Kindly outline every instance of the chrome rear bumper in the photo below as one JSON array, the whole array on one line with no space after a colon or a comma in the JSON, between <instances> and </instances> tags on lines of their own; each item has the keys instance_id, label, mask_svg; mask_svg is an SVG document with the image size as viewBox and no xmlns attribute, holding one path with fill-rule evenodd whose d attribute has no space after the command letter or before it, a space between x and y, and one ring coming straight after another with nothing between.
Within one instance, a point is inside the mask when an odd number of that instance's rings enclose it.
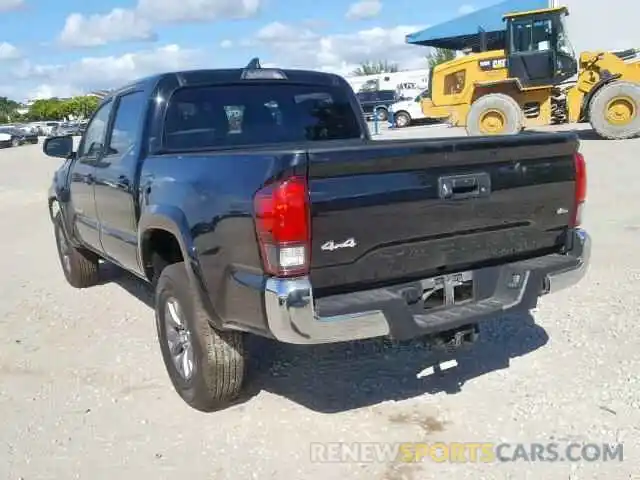
<instances>
[{"instance_id":1,"label":"chrome rear bumper","mask_svg":"<svg viewBox=\"0 0 640 480\"><path fill-rule=\"evenodd\" d=\"M397 293L397 289L378 289L321 299L315 302L309 277L286 279L271 278L266 282L264 294L265 309L269 330L277 340L288 343L301 344L329 343L387 336L403 339L446 331L496 316L517 311L527 311L534 308L540 296L567 288L579 282L585 275L590 261L591 241L587 232L581 229L575 229L571 237L568 251L564 254L555 254L475 271L477 282L485 294L470 303L418 314L412 312L403 296ZM322 304L331 304L331 308L323 309ZM329 310L331 314L323 315L322 310Z\"/></svg>"}]
</instances>

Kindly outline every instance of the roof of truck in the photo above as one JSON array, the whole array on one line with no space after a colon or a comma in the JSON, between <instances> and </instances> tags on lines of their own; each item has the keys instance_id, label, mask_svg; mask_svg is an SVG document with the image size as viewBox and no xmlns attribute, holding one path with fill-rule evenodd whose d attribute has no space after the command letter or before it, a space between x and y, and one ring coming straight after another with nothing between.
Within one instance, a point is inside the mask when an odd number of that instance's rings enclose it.
<instances>
[{"instance_id":1,"label":"roof of truck","mask_svg":"<svg viewBox=\"0 0 640 480\"><path fill-rule=\"evenodd\" d=\"M103 102L122 93L133 90L141 90L150 95L160 81L174 77L176 82L176 88L186 86L209 85L248 82L255 81L250 79L243 79L243 73L248 69L242 68L232 69L204 69L177 71L162 73L138 79L123 86L113 90L103 98ZM346 81L342 77L330 73L304 70L267 68L253 69L265 72L274 71L282 73L286 77L282 80L323 85L338 85Z\"/></svg>"}]
</instances>

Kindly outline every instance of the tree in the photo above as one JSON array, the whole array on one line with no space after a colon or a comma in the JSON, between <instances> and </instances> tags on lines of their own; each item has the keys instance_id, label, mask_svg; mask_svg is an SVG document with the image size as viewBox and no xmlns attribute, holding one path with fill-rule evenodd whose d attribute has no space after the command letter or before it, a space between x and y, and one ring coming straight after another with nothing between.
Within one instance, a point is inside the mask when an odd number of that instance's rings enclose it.
<instances>
[{"instance_id":1,"label":"tree","mask_svg":"<svg viewBox=\"0 0 640 480\"><path fill-rule=\"evenodd\" d=\"M72 116L78 118L88 118L97 108L99 104L99 99L94 96L76 96L66 102L65 107L67 113L66 116Z\"/></svg>"},{"instance_id":2,"label":"tree","mask_svg":"<svg viewBox=\"0 0 640 480\"><path fill-rule=\"evenodd\" d=\"M447 62L456 58L456 51L452 50L440 48L436 48L426 57L427 59L429 69L432 69L438 65Z\"/></svg>"},{"instance_id":3,"label":"tree","mask_svg":"<svg viewBox=\"0 0 640 480\"><path fill-rule=\"evenodd\" d=\"M36 100L31 106L26 116L30 120L38 121L47 120L60 120L67 119L71 117L84 119L90 117L93 112L98 108L99 100L96 96L77 96L69 99L63 99L53 98Z\"/></svg>"},{"instance_id":4,"label":"tree","mask_svg":"<svg viewBox=\"0 0 640 480\"><path fill-rule=\"evenodd\" d=\"M54 120L62 120L65 116L66 112L65 105L65 101L57 98L52 98L48 99L38 99L30 106L27 115L26 115L28 119L33 121Z\"/></svg>"},{"instance_id":5,"label":"tree","mask_svg":"<svg viewBox=\"0 0 640 480\"><path fill-rule=\"evenodd\" d=\"M372 75L376 74L385 73L394 73L399 71L399 68L397 64L390 63L386 61L370 62L364 62L356 69L352 73L353 75L360 76Z\"/></svg>"},{"instance_id":6,"label":"tree","mask_svg":"<svg viewBox=\"0 0 640 480\"><path fill-rule=\"evenodd\" d=\"M19 106L18 102L11 100L6 97L0 97L0 123L7 123L13 121L14 118L18 116L18 111Z\"/></svg>"}]
</instances>

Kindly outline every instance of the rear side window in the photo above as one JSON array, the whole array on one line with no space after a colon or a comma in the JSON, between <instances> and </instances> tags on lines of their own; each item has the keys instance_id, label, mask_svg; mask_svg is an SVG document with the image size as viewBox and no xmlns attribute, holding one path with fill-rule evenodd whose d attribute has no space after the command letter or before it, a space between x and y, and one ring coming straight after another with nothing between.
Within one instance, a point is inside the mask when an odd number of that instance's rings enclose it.
<instances>
[{"instance_id":1,"label":"rear side window","mask_svg":"<svg viewBox=\"0 0 640 480\"><path fill-rule=\"evenodd\" d=\"M134 92L122 96L119 100L110 141L108 155L124 155L133 147L137 139L141 125L140 120L144 110L146 102L146 95L142 92Z\"/></svg>"},{"instance_id":2,"label":"rear side window","mask_svg":"<svg viewBox=\"0 0 640 480\"><path fill-rule=\"evenodd\" d=\"M275 85L256 84L183 88L175 92L169 100L164 131L165 148L169 150L195 150L225 147L304 141L316 141L359 138L361 134L359 123L344 89L324 86L281 84Z\"/></svg>"}]
</instances>

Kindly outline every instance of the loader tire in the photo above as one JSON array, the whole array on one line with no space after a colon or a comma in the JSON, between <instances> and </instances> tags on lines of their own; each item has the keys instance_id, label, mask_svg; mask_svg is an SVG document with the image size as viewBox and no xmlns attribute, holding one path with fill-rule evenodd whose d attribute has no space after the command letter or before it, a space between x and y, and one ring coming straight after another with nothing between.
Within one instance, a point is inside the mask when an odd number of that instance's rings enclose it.
<instances>
[{"instance_id":1,"label":"loader tire","mask_svg":"<svg viewBox=\"0 0 640 480\"><path fill-rule=\"evenodd\" d=\"M617 140L633 138L640 135L640 84L621 81L615 81L602 87L594 96L589 105L589 120L595 132L603 138Z\"/></svg>"},{"instance_id":2,"label":"loader tire","mask_svg":"<svg viewBox=\"0 0 640 480\"><path fill-rule=\"evenodd\" d=\"M510 135L520 133L524 125L524 116L520 107L516 101L510 96L502 94L488 94L477 99L471 106L469 113L467 117L466 128L468 135L472 136L495 135Z\"/></svg>"}]
</instances>

